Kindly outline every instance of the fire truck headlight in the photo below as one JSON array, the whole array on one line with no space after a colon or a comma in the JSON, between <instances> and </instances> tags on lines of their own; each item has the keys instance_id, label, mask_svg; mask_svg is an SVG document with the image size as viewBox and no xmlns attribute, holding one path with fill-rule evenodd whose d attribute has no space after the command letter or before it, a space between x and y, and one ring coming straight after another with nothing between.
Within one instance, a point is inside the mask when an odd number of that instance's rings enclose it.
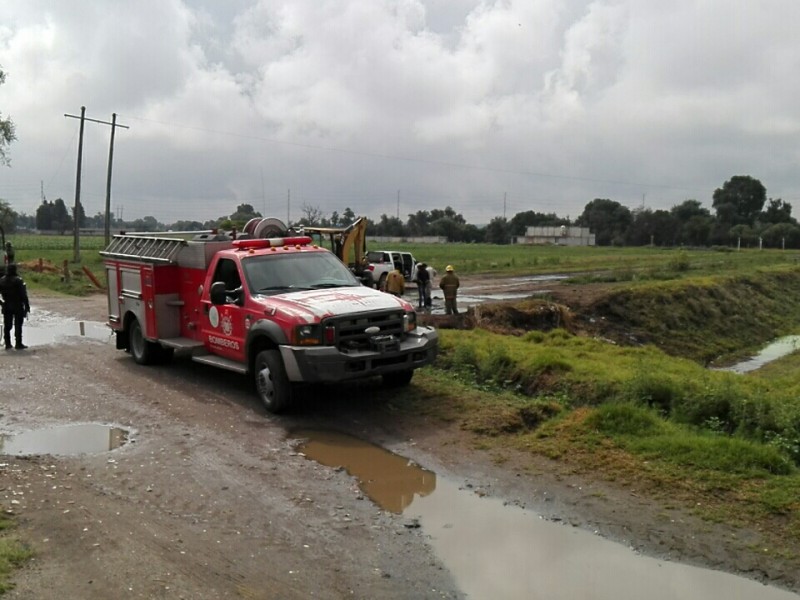
<instances>
[{"instance_id":1,"label":"fire truck headlight","mask_svg":"<svg viewBox=\"0 0 800 600\"><path fill-rule=\"evenodd\" d=\"M318 345L322 343L321 329L320 325L314 324L297 325L294 330L294 338L293 343L296 345Z\"/></svg>"},{"instance_id":2,"label":"fire truck headlight","mask_svg":"<svg viewBox=\"0 0 800 600\"><path fill-rule=\"evenodd\" d=\"M416 313L412 311L405 313L404 320L404 330L407 332L411 331L416 328Z\"/></svg>"}]
</instances>

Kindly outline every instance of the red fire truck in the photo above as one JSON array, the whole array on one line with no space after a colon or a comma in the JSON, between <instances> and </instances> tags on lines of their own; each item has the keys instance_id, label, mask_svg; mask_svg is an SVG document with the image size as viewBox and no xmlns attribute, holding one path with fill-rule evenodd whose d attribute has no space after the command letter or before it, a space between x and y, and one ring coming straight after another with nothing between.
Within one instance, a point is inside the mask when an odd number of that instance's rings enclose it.
<instances>
[{"instance_id":1,"label":"red fire truck","mask_svg":"<svg viewBox=\"0 0 800 600\"><path fill-rule=\"evenodd\" d=\"M116 234L103 252L108 284L108 324L116 334L116 348L128 351L139 365L165 361L175 354L188 354L195 361L252 376L259 397L268 411L278 413L290 404L294 385L309 382L337 382L380 375L388 386L408 385L415 369L433 362L438 348L438 334L433 328L417 325L413 306L403 299L363 286L337 257L305 236L257 237L248 232L286 232L277 219L264 219L281 226L260 227L249 222L243 235L206 232L187 238L178 234Z\"/></svg>"}]
</instances>

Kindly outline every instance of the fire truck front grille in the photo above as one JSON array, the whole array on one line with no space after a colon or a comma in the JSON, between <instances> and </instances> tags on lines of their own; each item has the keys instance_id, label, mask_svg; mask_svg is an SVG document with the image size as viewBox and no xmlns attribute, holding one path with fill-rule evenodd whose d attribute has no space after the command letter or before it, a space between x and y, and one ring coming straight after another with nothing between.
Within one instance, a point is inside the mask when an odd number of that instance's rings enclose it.
<instances>
[{"instance_id":1,"label":"fire truck front grille","mask_svg":"<svg viewBox=\"0 0 800 600\"><path fill-rule=\"evenodd\" d=\"M336 345L338 349L347 350L365 349L370 348L370 340L378 336L397 336L397 340L402 336L404 328L404 311L395 311L354 315L346 317L337 317L326 320L324 326L334 325L336 332Z\"/></svg>"}]
</instances>

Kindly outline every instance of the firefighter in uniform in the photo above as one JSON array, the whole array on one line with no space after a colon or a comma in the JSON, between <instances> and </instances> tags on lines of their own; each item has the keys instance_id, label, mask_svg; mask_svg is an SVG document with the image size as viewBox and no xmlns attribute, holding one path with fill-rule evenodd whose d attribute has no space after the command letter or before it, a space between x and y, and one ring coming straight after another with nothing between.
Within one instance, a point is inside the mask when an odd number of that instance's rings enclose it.
<instances>
[{"instance_id":1,"label":"firefighter in uniform","mask_svg":"<svg viewBox=\"0 0 800 600\"><path fill-rule=\"evenodd\" d=\"M403 295L405 291L405 282L403 274L399 270L395 268L387 275L386 282L386 291L389 293L399 297Z\"/></svg>"},{"instance_id":2,"label":"firefighter in uniform","mask_svg":"<svg viewBox=\"0 0 800 600\"><path fill-rule=\"evenodd\" d=\"M9 263L6 268L6 273L0 280L0 297L1 297L4 326L4 334L5 348L8 350L12 348L11 341L11 330L14 329L15 341L15 348L20 351L28 347L22 343L22 333L23 321L30 311L30 306L25 283L17 273L17 264Z\"/></svg>"},{"instance_id":3,"label":"firefighter in uniform","mask_svg":"<svg viewBox=\"0 0 800 600\"><path fill-rule=\"evenodd\" d=\"M446 273L440 280L439 287L443 290L445 302L445 314L450 315L458 315L456 295L460 284L458 277L455 275L453 266L449 265L446 268Z\"/></svg>"}]
</instances>

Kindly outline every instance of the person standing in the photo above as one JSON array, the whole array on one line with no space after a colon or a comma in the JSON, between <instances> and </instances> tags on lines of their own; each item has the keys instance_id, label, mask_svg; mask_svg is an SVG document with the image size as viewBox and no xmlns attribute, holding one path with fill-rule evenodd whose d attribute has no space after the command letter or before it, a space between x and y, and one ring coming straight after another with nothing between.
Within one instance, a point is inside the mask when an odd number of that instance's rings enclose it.
<instances>
[{"instance_id":1,"label":"person standing","mask_svg":"<svg viewBox=\"0 0 800 600\"><path fill-rule=\"evenodd\" d=\"M399 297L403 295L405 291L405 282L403 274L396 268L388 273L386 281L386 291L389 293Z\"/></svg>"},{"instance_id":2,"label":"person standing","mask_svg":"<svg viewBox=\"0 0 800 600\"><path fill-rule=\"evenodd\" d=\"M418 305L419 309L426 309L430 308L430 274L427 270L427 265L424 263L418 263L417 268L416 277L418 293Z\"/></svg>"},{"instance_id":3,"label":"person standing","mask_svg":"<svg viewBox=\"0 0 800 600\"><path fill-rule=\"evenodd\" d=\"M11 243L12 242L6 242L4 252L4 265L15 263L15 251Z\"/></svg>"},{"instance_id":4,"label":"person standing","mask_svg":"<svg viewBox=\"0 0 800 600\"><path fill-rule=\"evenodd\" d=\"M458 315L457 304L457 293L460 283L458 278L455 274L453 265L446 266L446 274L440 280L439 287L443 290L445 302L445 314L449 314Z\"/></svg>"},{"instance_id":5,"label":"person standing","mask_svg":"<svg viewBox=\"0 0 800 600\"><path fill-rule=\"evenodd\" d=\"M12 348L10 335L13 327L15 336L15 347L19 351L27 348L22 341L22 329L24 320L30 312L30 306L25 283L17 273L17 264L9 263L6 267L6 273L0 280L0 298L2 298L2 307L4 327L4 338L6 351Z\"/></svg>"}]
</instances>

